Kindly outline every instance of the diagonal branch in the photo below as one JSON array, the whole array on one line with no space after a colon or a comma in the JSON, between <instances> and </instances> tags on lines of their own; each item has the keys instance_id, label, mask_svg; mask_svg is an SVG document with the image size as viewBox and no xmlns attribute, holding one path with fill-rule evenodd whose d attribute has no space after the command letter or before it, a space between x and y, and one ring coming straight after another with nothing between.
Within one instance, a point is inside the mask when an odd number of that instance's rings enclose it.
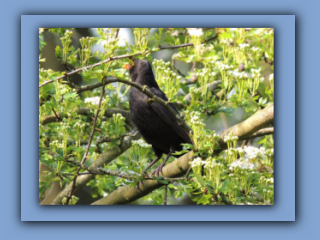
<instances>
[{"instance_id":1,"label":"diagonal branch","mask_svg":"<svg viewBox=\"0 0 320 240\"><path fill-rule=\"evenodd\" d=\"M93 203L92 205L111 205L126 204L130 202L134 201L148 194L154 190L164 185L155 180L145 180L139 186L140 190L137 190L136 187L132 187L128 185L119 188L107 196ZM182 176L187 172L189 168L189 164L192 160L193 155L193 151L191 151L167 165L162 169L163 174L159 174L167 178L176 178Z\"/></svg>"},{"instance_id":2,"label":"diagonal branch","mask_svg":"<svg viewBox=\"0 0 320 240\"><path fill-rule=\"evenodd\" d=\"M216 80L208 84L205 87L207 90L212 92L213 95L214 93L214 92L219 86L222 82L222 80ZM184 101L185 101L189 103L191 100L191 94L189 93L184 97ZM203 89L203 87L201 87L196 90L202 91Z\"/></svg>"},{"instance_id":3,"label":"diagonal branch","mask_svg":"<svg viewBox=\"0 0 320 240\"><path fill-rule=\"evenodd\" d=\"M132 86L136 88L142 92L150 98L151 98L151 100L156 102L160 104L166 108L176 120L178 123L178 125L182 126L189 134L191 131L190 127L189 127L176 111L171 107L168 101L164 101L164 100L158 97L152 92L151 92L147 86L141 86L141 85L134 82L129 81L120 79L107 79L103 81L109 83L118 82L119 82Z\"/></svg>"},{"instance_id":4,"label":"diagonal branch","mask_svg":"<svg viewBox=\"0 0 320 240\"><path fill-rule=\"evenodd\" d=\"M223 142L224 137L229 135L232 131L234 136L238 136L240 141L241 140L246 139L259 130L267 126L268 125L273 123L274 119L274 104L272 103L265 108L256 112L250 117L244 121L229 128L220 133L220 137L221 137L218 141L220 147L226 147L226 143Z\"/></svg>"},{"instance_id":5,"label":"diagonal branch","mask_svg":"<svg viewBox=\"0 0 320 240\"><path fill-rule=\"evenodd\" d=\"M95 115L92 127L92 131L91 132L86 150L82 159L80 163L80 165L83 165L87 158L91 145L95 131L96 124L101 107L101 103L104 96L105 90L105 86L103 86L102 89L99 101L98 108ZM67 206L72 196L73 192L76 182L78 175L81 169L81 167L78 167L78 169L76 173L72 182L72 186L68 196L67 199L66 204Z\"/></svg>"},{"instance_id":6,"label":"diagonal branch","mask_svg":"<svg viewBox=\"0 0 320 240\"><path fill-rule=\"evenodd\" d=\"M142 92L146 95L151 98L151 100L156 102L160 104L166 108L176 120L180 126L181 125L188 133L192 132L190 128L180 116L170 105L168 101L164 101L164 100L158 97L153 93L151 92L147 86L141 86L141 85L134 82L129 81L121 79L113 78L111 79L103 79L102 82L102 86L104 86L107 84L113 83L115 82L119 82L132 86L136 88ZM54 121L54 119L51 120Z\"/></svg>"},{"instance_id":7,"label":"diagonal branch","mask_svg":"<svg viewBox=\"0 0 320 240\"><path fill-rule=\"evenodd\" d=\"M224 136L232 132L234 136L238 136L240 140L243 139L247 136L249 136L253 133L257 132L260 128L273 122L274 117L273 110L273 104L271 104L264 109L260 110L250 117L241 123L240 123L225 130L220 134L220 138L218 142L220 147L220 151L227 149L227 144L223 140ZM154 190L164 185L155 180L146 180L139 184L140 191L137 191L135 187L128 186L121 187L116 190L107 196L91 204L93 205L107 205L126 204L133 201L138 199L148 194ZM174 178L185 175L190 167L189 163L193 160L193 151L191 151L167 165L163 169L163 174L159 174L165 178Z\"/></svg>"},{"instance_id":8,"label":"diagonal branch","mask_svg":"<svg viewBox=\"0 0 320 240\"><path fill-rule=\"evenodd\" d=\"M117 108L110 108L112 109L107 109L104 114L105 117L109 118L113 116L113 114L121 113L120 114L126 119L125 122L130 128L134 128L134 125L131 119L130 113L128 111ZM58 122L57 117L53 115L49 115L44 117L39 121L41 125L44 125L56 122ZM91 109L89 108L80 108L73 111L75 111L80 115L87 115L90 113ZM67 117L67 114L62 114L62 117Z\"/></svg>"},{"instance_id":9,"label":"diagonal branch","mask_svg":"<svg viewBox=\"0 0 320 240\"><path fill-rule=\"evenodd\" d=\"M132 146L131 141L139 139L141 137L140 134L136 133L135 135L131 136L125 136L121 142L121 146L112 148L109 150L99 155L96 161L94 161L88 169L90 170L95 168L102 167L110 162L119 156L129 148ZM96 176L92 174L87 174L89 175L84 175L78 176L76 182L75 187L73 193L77 192L77 191L83 187ZM51 205L60 205L62 201L62 199L68 196L70 191L71 191L72 185L73 184L70 184L64 188L55 198L52 202Z\"/></svg>"},{"instance_id":10,"label":"diagonal branch","mask_svg":"<svg viewBox=\"0 0 320 240\"><path fill-rule=\"evenodd\" d=\"M91 65L76 69L61 76L51 80L46 81L39 85L39 88L43 87L45 85L61 79L67 76L69 76L75 74L84 70L90 69L101 65L106 63L112 61L125 58L129 58L141 55L150 53L155 52L166 49L175 49L185 47L194 46L194 44L192 43L189 43L185 44L176 45L168 46L158 46L160 47L154 50L143 52L139 52L132 54L128 54L117 56L111 57L101 62ZM214 39L216 39L216 37L214 37L204 41L204 43L206 43Z\"/></svg>"},{"instance_id":11,"label":"diagonal branch","mask_svg":"<svg viewBox=\"0 0 320 240\"><path fill-rule=\"evenodd\" d=\"M242 140L247 139L259 137L263 136L268 135L274 134L274 128L272 127L268 127L270 128L264 128L259 130L251 135L247 137L242 138Z\"/></svg>"}]
</instances>

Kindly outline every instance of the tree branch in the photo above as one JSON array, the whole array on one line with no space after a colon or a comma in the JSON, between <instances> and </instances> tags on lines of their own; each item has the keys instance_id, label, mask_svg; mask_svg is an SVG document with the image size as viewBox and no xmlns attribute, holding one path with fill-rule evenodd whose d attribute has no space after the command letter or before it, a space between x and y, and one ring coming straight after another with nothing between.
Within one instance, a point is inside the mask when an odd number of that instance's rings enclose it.
<instances>
[{"instance_id":1,"label":"tree branch","mask_svg":"<svg viewBox=\"0 0 320 240\"><path fill-rule=\"evenodd\" d=\"M80 163L80 165L83 165L86 160L90 149L94 134L95 130L96 124L100 110L101 106L102 99L104 96L105 90L105 86L103 86L102 89L98 105L98 108L95 115L92 127L92 131L91 132L86 150L82 159ZM78 167L78 168L75 175L74 174L74 178L72 182L72 186L66 201L66 205L68 205L73 193L78 175L81 169L81 167Z\"/></svg>"},{"instance_id":2,"label":"tree branch","mask_svg":"<svg viewBox=\"0 0 320 240\"><path fill-rule=\"evenodd\" d=\"M160 104L166 108L176 120L178 123L178 125L182 126L189 134L191 130L189 127L185 122L174 109L170 106L168 101L165 101L157 96L151 92L147 86L141 86L141 85L134 82L129 81L120 79L107 79L103 81L110 83L117 82L121 82L128 85L132 86L136 88L152 99L152 101L154 101Z\"/></svg>"},{"instance_id":3,"label":"tree branch","mask_svg":"<svg viewBox=\"0 0 320 240\"><path fill-rule=\"evenodd\" d=\"M95 175L106 175L115 176L121 178L127 179L132 181L134 180L138 180L140 176L136 174L129 174L118 171L114 171L100 167L94 167L92 166L88 167L82 164L82 166L79 162L73 161L68 161L66 162L79 167L80 167L83 169L87 170L87 172L83 172L78 174L79 175L86 175L90 174ZM184 178L164 178L162 179L166 181L173 182L187 179L183 177ZM147 179L152 180L156 180L156 177L148 177L144 179ZM67 175L72 175L74 174L64 173L62 174Z\"/></svg>"},{"instance_id":4,"label":"tree branch","mask_svg":"<svg viewBox=\"0 0 320 240\"><path fill-rule=\"evenodd\" d=\"M107 109L104 114L105 117L109 118L113 116L113 114L121 113L120 114L126 119L125 122L130 128L134 128L134 125L131 119L130 113L128 111L116 108L110 108L112 109ZM45 125L51 123L58 122L58 121L54 115L48 115L50 116L46 116L41 119L40 122L41 125ZM80 108L75 110L79 115L88 115L91 109L89 108ZM67 115L68 114L63 114L62 117L66 117Z\"/></svg>"},{"instance_id":5,"label":"tree branch","mask_svg":"<svg viewBox=\"0 0 320 240\"><path fill-rule=\"evenodd\" d=\"M99 66L108 62L120 59L132 57L150 53L155 52L166 49L174 49L184 47L194 46L194 44L192 43L189 43L185 44L176 45L168 46L160 46L155 50L148 51L144 52L145 53L140 52L133 54L127 54L118 56L110 57L110 58L98 63L80 68L74 70L54 79L46 81L39 85L39 89L40 88L47 84L52 83L52 82L77 73L82 71L85 70ZM204 43L206 43L216 38L217 37L213 37L204 41Z\"/></svg>"},{"instance_id":6,"label":"tree branch","mask_svg":"<svg viewBox=\"0 0 320 240\"><path fill-rule=\"evenodd\" d=\"M274 134L274 128L272 127L267 128L261 129L254 133L252 135L245 138L242 138L242 140L247 139L259 137L267 135Z\"/></svg>"},{"instance_id":7,"label":"tree branch","mask_svg":"<svg viewBox=\"0 0 320 240\"><path fill-rule=\"evenodd\" d=\"M91 90L101 87L101 86L109 84L108 82L102 82L103 81L90 85L83 86L81 87L77 87L75 90L75 92L79 94L80 93L82 92ZM117 79L113 77L111 78L107 78L110 79L115 79L113 80Z\"/></svg>"},{"instance_id":8,"label":"tree branch","mask_svg":"<svg viewBox=\"0 0 320 240\"><path fill-rule=\"evenodd\" d=\"M136 133L135 135L131 136L125 136L123 140L121 142L121 146L112 148L106 152L99 155L96 161L94 161L90 167L87 169L102 167L110 162L119 156L129 148L132 146L131 141L139 139L141 137L140 134ZM91 180L96 176L94 175L90 174L88 175L84 175L78 176L76 182L75 187L73 192L75 193L76 192L84 186ZM55 198L51 204L52 205L57 205L61 204L62 199L68 196L72 186L72 184L70 184L64 188Z\"/></svg>"},{"instance_id":9,"label":"tree branch","mask_svg":"<svg viewBox=\"0 0 320 240\"><path fill-rule=\"evenodd\" d=\"M212 92L213 95L215 89L217 89L217 88L222 82L222 80L218 80L214 81L210 83L205 87ZM190 93L188 94L184 97L184 101L188 102L188 104L191 100L191 95ZM202 91L202 87L199 88L197 89Z\"/></svg>"},{"instance_id":10,"label":"tree branch","mask_svg":"<svg viewBox=\"0 0 320 240\"><path fill-rule=\"evenodd\" d=\"M86 174L101 174L115 176L122 178L129 179L129 180L133 180L137 179L137 176L124 173L117 171L108 170L101 167L94 167L92 166L88 167L83 164L73 161L66 161L71 164L79 167L88 171Z\"/></svg>"},{"instance_id":11,"label":"tree branch","mask_svg":"<svg viewBox=\"0 0 320 240\"><path fill-rule=\"evenodd\" d=\"M155 180L145 180L139 185L140 191L136 190L136 188L128 185L119 188L107 196L93 203L92 205L109 205L126 204L133 201L138 199L148 194L159 187L164 185ZM174 178L182 176L187 172L189 168L189 164L192 160L193 155L193 151L191 151L167 165L162 169L163 174L160 173L160 175L165 177Z\"/></svg>"},{"instance_id":12,"label":"tree branch","mask_svg":"<svg viewBox=\"0 0 320 240\"><path fill-rule=\"evenodd\" d=\"M260 110L254 114L246 120L236 125L225 130L220 134L220 138L218 141L220 147L220 151L227 149L227 145L223 140L225 136L232 132L234 136L238 136L240 140L251 135L259 130L260 128L273 122L274 117L273 110L273 104L269 104L265 109ZM135 187L127 186L121 187L113 192L107 196L91 204L93 205L107 205L126 204L133 201L138 199L148 194L154 190L164 185L155 180L144 180L140 185L140 191L137 191ZM184 155L167 165L162 170L163 174L159 174L165 178L174 178L182 176L187 172L190 167L189 163L193 160L193 151L191 151Z\"/></svg>"},{"instance_id":13,"label":"tree branch","mask_svg":"<svg viewBox=\"0 0 320 240\"><path fill-rule=\"evenodd\" d=\"M240 141L241 140L246 139L259 130L272 123L273 123L274 119L274 104L272 103L265 108L256 112L250 117L246 120L227 129L220 133L220 137L221 137L218 141L220 147L225 148L226 144L223 140L225 136L228 136L232 131L234 136L238 136Z\"/></svg>"}]
</instances>

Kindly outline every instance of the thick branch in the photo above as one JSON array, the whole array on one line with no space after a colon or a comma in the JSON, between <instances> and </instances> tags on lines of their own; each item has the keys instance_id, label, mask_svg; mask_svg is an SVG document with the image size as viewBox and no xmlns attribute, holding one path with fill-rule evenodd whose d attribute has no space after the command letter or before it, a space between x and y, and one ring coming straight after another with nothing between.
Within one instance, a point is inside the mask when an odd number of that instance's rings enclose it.
<instances>
[{"instance_id":1,"label":"thick branch","mask_svg":"<svg viewBox=\"0 0 320 240\"><path fill-rule=\"evenodd\" d=\"M133 136L125 136L120 147L115 147L111 149L104 153L100 154L96 161L94 161L92 165L88 168L90 169L90 167L95 168L102 167L110 162L119 156L129 148L131 147L131 141L139 139L141 137L139 133ZM84 186L91 180L96 176L91 174L90 174L88 175L82 175L77 178L74 190L74 194L76 192ZM52 205L59 205L64 197L67 197L72 188L72 184L70 184L64 188L64 190L59 193L56 197L51 204Z\"/></svg>"},{"instance_id":2,"label":"thick branch","mask_svg":"<svg viewBox=\"0 0 320 240\"><path fill-rule=\"evenodd\" d=\"M267 128L261 129L256 132L250 136L246 137L247 138L242 138L242 140L247 139L259 137L267 135L274 134L274 128L272 127Z\"/></svg>"},{"instance_id":3,"label":"thick branch","mask_svg":"<svg viewBox=\"0 0 320 240\"><path fill-rule=\"evenodd\" d=\"M96 168L92 166L88 167L77 162L73 161L68 161L68 163L69 163L82 168L83 169L87 170L87 172L83 172L78 174L79 175L86 175L90 174L95 175L108 175L126 179L131 180L138 180L140 176L136 174L129 174L122 172L118 171L114 171L107 169L101 168L103 167L98 167ZM164 178L162 179L169 182L173 182L181 180L185 180L187 178L181 177L183 178ZM156 177L150 177L145 179L156 180ZM64 175L72 175L74 174L64 173Z\"/></svg>"},{"instance_id":4,"label":"thick branch","mask_svg":"<svg viewBox=\"0 0 320 240\"><path fill-rule=\"evenodd\" d=\"M154 190L164 185L155 180L146 180L139 184L140 191L137 191L135 187L128 186L121 187L113 192L107 196L93 203L92 205L107 205L126 204L133 201L138 199L148 194ZM167 165L162 169L163 174L162 176L170 178L174 178L182 176L187 172L189 168L189 164L192 160L193 154L193 150Z\"/></svg>"},{"instance_id":5,"label":"thick branch","mask_svg":"<svg viewBox=\"0 0 320 240\"><path fill-rule=\"evenodd\" d=\"M241 123L227 129L220 134L220 138L218 142L221 148L220 151L225 150L227 147L223 140L224 136L228 135L232 131L233 135L239 137L239 139L243 139L247 136L249 136L258 131L260 128L273 122L273 104L271 104L264 109L257 112L249 118ZM93 203L92 205L107 205L126 204L133 201L138 199L148 194L163 185L155 180L146 180L141 184L139 184L140 190L141 191L137 191L135 187L125 186L118 189L113 192L107 196ZM187 172L189 168L189 164L193 157L193 150L167 165L163 169L163 177L166 178L183 176Z\"/></svg>"},{"instance_id":6,"label":"thick branch","mask_svg":"<svg viewBox=\"0 0 320 240\"><path fill-rule=\"evenodd\" d=\"M273 123L274 119L274 104L272 103L267 106L267 107L263 109L258 111L246 120L242 122L227 129L220 133L221 138L218 141L220 147L225 147L226 145L223 140L225 136L228 136L232 131L234 136L238 136L240 141L241 140L246 139L256 132L262 128L263 128L272 123Z\"/></svg>"}]
</instances>

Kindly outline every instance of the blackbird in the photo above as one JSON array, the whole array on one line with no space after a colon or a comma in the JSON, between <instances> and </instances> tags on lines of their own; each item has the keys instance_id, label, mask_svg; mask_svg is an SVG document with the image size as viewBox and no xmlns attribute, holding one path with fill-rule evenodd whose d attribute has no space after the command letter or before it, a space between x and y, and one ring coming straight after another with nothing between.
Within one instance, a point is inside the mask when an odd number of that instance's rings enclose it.
<instances>
[{"instance_id":1,"label":"blackbird","mask_svg":"<svg viewBox=\"0 0 320 240\"><path fill-rule=\"evenodd\" d=\"M166 162L175 151L182 151L182 143L186 143L193 144L187 132L180 126L172 115L165 107L158 103L153 101L148 101L149 97L134 87L130 87L129 100L132 121L146 142L151 144L156 157L147 167L143 172L145 176L146 171L151 167L161 158L163 154L167 155L163 162L160 165L152 174L159 175ZM162 99L168 101L167 97L160 89L155 79L150 63L145 60L136 59L130 64L125 64L124 68L128 69L130 73L130 77L132 81L143 86L147 86L153 94ZM172 103L168 104L179 114L177 110ZM174 155L175 157L179 157L179 155Z\"/></svg>"}]
</instances>

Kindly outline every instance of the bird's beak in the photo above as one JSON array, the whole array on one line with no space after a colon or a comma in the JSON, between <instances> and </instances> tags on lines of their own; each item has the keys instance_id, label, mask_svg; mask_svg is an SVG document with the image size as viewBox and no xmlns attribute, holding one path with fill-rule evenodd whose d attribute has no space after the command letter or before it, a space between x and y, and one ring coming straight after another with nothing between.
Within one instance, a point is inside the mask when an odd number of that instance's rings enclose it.
<instances>
[{"instance_id":1,"label":"bird's beak","mask_svg":"<svg viewBox=\"0 0 320 240\"><path fill-rule=\"evenodd\" d=\"M122 68L127 69L125 70L130 70L133 66L133 64L127 63L123 65Z\"/></svg>"}]
</instances>

